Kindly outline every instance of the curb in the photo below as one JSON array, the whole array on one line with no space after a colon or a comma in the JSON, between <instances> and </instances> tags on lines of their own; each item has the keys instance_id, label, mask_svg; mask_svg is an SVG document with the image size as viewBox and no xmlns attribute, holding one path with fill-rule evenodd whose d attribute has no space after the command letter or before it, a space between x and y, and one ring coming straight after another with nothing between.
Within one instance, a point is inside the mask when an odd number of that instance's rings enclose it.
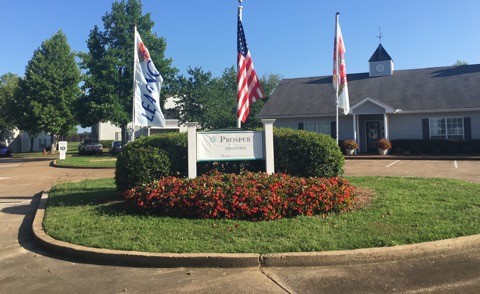
<instances>
[{"instance_id":1,"label":"curb","mask_svg":"<svg viewBox=\"0 0 480 294\"><path fill-rule=\"evenodd\" d=\"M350 160L457 160L462 161L466 160L473 161L480 161L480 156L431 156L425 155L421 156L415 155L408 156L400 155L363 155L344 155L344 158Z\"/></svg>"},{"instance_id":2,"label":"curb","mask_svg":"<svg viewBox=\"0 0 480 294\"><path fill-rule=\"evenodd\" d=\"M90 167L72 166L58 165L57 163L57 159L56 159L51 162L51 166L58 168L62 168L77 169L115 169L115 167Z\"/></svg>"},{"instance_id":3,"label":"curb","mask_svg":"<svg viewBox=\"0 0 480 294\"><path fill-rule=\"evenodd\" d=\"M418 258L438 257L440 255L451 254L480 249L480 234L452 239L389 247L317 252L302 252L266 254L246 253L237 254L221 253L152 253L133 251L114 250L86 247L57 240L47 235L43 228L43 222L49 190L45 190L42 194L32 225L34 240L39 246L48 251L61 255L75 258L85 262L100 264L119 265L141 267L209 267L232 268L265 267L299 267L345 265L354 265L404 260Z\"/></svg>"}]
</instances>

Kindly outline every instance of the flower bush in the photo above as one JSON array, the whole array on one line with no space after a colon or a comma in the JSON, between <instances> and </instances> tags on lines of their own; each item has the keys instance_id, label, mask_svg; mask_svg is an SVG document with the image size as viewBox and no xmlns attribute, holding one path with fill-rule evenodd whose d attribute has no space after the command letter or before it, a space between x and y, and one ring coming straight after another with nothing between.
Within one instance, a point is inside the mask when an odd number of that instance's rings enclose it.
<instances>
[{"instance_id":1,"label":"flower bush","mask_svg":"<svg viewBox=\"0 0 480 294\"><path fill-rule=\"evenodd\" d=\"M355 141L351 139L346 139L348 140L343 140L341 143L342 148L345 149L358 149L359 147L359 145Z\"/></svg>"},{"instance_id":2,"label":"flower bush","mask_svg":"<svg viewBox=\"0 0 480 294\"><path fill-rule=\"evenodd\" d=\"M392 147L391 142L384 138L377 140L375 144L378 149L387 150L391 149Z\"/></svg>"},{"instance_id":3,"label":"flower bush","mask_svg":"<svg viewBox=\"0 0 480 294\"><path fill-rule=\"evenodd\" d=\"M133 188L124 192L124 198L130 203L143 212L169 216L190 218L227 219L237 219L254 221L273 220L300 215L324 215L330 213L342 212L350 209L354 198L355 190L345 179L336 177L327 179L321 178L303 178L291 177L285 174L268 175L264 173L254 173L248 172L239 175L215 173L191 179L187 179L175 177L166 177L150 184Z\"/></svg>"}]
</instances>

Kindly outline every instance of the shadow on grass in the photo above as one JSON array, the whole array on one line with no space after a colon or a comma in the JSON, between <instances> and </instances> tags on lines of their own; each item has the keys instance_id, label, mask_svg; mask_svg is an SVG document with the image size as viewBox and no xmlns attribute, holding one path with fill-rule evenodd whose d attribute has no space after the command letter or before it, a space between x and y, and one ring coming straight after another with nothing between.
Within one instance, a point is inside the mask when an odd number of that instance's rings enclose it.
<instances>
[{"instance_id":1,"label":"shadow on grass","mask_svg":"<svg viewBox=\"0 0 480 294\"><path fill-rule=\"evenodd\" d=\"M52 207L67 206L99 205L113 201L117 201L121 199L121 193L115 189L109 188L85 188L80 192L72 192L65 195L55 195L54 197L50 197L48 201L48 206Z\"/></svg>"}]
</instances>

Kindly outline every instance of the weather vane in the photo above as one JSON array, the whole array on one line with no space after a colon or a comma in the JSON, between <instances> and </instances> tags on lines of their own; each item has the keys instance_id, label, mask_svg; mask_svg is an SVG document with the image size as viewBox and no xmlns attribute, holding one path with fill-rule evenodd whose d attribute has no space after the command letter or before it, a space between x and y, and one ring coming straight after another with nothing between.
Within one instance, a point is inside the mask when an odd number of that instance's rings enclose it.
<instances>
[{"instance_id":1,"label":"weather vane","mask_svg":"<svg viewBox=\"0 0 480 294\"><path fill-rule=\"evenodd\" d=\"M378 33L377 37L379 40L380 45L383 37L382 31L381 33L381 29L379 26L379 35Z\"/></svg>"}]
</instances>

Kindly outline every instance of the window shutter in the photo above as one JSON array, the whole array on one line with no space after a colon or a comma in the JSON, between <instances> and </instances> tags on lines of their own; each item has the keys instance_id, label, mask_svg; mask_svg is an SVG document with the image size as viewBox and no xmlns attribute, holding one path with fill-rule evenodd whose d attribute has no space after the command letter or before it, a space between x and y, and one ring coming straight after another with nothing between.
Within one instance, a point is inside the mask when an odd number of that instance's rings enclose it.
<instances>
[{"instance_id":1,"label":"window shutter","mask_svg":"<svg viewBox=\"0 0 480 294\"><path fill-rule=\"evenodd\" d=\"M464 117L463 121L464 125L464 136L465 140L470 140L472 139L471 128L471 118L469 117Z\"/></svg>"},{"instance_id":2,"label":"window shutter","mask_svg":"<svg viewBox=\"0 0 480 294\"><path fill-rule=\"evenodd\" d=\"M298 130L304 130L304 123L298 123Z\"/></svg>"},{"instance_id":3,"label":"window shutter","mask_svg":"<svg viewBox=\"0 0 480 294\"><path fill-rule=\"evenodd\" d=\"M335 121L331 121L331 137L335 139L336 139L336 123Z\"/></svg>"},{"instance_id":4,"label":"window shutter","mask_svg":"<svg viewBox=\"0 0 480 294\"><path fill-rule=\"evenodd\" d=\"M429 128L429 119L422 119L423 138L424 140L428 140L430 139Z\"/></svg>"}]
</instances>

